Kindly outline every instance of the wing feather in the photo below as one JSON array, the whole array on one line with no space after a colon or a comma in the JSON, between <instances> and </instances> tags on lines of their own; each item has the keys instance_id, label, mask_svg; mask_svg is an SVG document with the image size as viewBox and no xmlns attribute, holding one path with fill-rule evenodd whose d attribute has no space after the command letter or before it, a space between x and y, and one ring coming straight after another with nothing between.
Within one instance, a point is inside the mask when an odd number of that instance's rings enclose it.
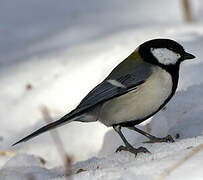
<instances>
[{"instance_id":1,"label":"wing feather","mask_svg":"<svg viewBox=\"0 0 203 180\"><path fill-rule=\"evenodd\" d=\"M112 78L108 77L101 83L92 90L80 103L77 107L76 109L83 109L84 107L88 107L93 106L101 102L103 102L105 101L124 94L130 91L146 81L147 78L151 75L152 71L152 66L147 64L142 65L144 66L139 66L134 73L128 74L125 75L115 79L110 79ZM116 83L111 83L112 80L117 81L119 85L117 87Z\"/></svg>"}]
</instances>

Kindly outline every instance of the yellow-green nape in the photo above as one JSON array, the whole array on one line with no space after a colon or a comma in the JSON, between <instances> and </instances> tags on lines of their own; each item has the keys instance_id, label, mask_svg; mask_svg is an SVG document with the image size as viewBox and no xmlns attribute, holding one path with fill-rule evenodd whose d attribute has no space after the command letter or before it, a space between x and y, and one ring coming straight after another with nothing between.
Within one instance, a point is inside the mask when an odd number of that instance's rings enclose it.
<instances>
[{"instance_id":1,"label":"yellow-green nape","mask_svg":"<svg viewBox=\"0 0 203 180\"><path fill-rule=\"evenodd\" d=\"M117 79L115 78L121 77L127 74L132 73L133 73L138 66L143 63L143 59L140 56L137 49L133 52L124 60L117 66L115 67L108 77L108 78L113 79Z\"/></svg>"},{"instance_id":2,"label":"yellow-green nape","mask_svg":"<svg viewBox=\"0 0 203 180\"><path fill-rule=\"evenodd\" d=\"M143 62L143 60L140 55L138 49L139 48L135 49L135 51L130 54L126 59L127 60L132 60L137 62L137 63L141 62L139 63Z\"/></svg>"}]
</instances>

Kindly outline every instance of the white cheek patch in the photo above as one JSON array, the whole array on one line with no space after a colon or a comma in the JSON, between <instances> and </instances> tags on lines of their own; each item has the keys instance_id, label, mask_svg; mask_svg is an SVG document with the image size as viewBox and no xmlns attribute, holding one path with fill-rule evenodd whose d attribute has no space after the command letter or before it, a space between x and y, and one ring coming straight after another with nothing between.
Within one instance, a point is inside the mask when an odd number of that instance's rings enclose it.
<instances>
[{"instance_id":1,"label":"white cheek patch","mask_svg":"<svg viewBox=\"0 0 203 180\"><path fill-rule=\"evenodd\" d=\"M166 48L151 48L151 50L150 48L151 52L155 58L159 61L159 63L166 65L172 64L176 64L176 63L181 56L181 55L170 50Z\"/></svg>"}]
</instances>

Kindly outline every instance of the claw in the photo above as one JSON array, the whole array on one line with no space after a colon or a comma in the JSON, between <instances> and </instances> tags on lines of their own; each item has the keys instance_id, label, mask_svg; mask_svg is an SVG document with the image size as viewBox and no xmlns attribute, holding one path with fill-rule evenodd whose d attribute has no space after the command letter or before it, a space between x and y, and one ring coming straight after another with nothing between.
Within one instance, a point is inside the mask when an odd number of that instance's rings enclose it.
<instances>
[{"instance_id":1,"label":"claw","mask_svg":"<svg viewBox=\"0 0 203 180\"><path fill-rule=\"evenodd\" d=\"M140 147L136 150L138 150L138 152L146 153L150 153L151 155L151 152L144 147Z\"/></svg>"},{"instance_id":2,"label":"claw","mask_svg":"<svg viewBox=\"0 0 203 180\"><path fill-rule=\"evenodd\" d=\"M135 154L136 157L138 153L150 153L150 154L152 153L145 148L143 147L139 147L138 149L128 146L130 147L123 146L119 146L116 151L116 152L125 151L131 152L131 153Z\"/></svg>"},{"instance_id":3,"label":"claw","mask_svg":"<svg viewBox=\"0 0 203 180\"><path fill-rule=\"evenodd\" d=\"M163 138L159 138L154 136L150 138L150 141L143 142L146 143L151 143L164 142L171 142L171 143L175 142L171 135L167 135L167 136Z\"/></svg>"},{"instance_id":4,"label":"claw","mask_svg":"<svg viewBox=\"0 0 203 180\"><path fill-rule=\"evenodd\" d=\"M173 142L171 143L175 142L171 135L170 135L166 136L167 143L168 142Z\"/></svg>"}]
</instances>

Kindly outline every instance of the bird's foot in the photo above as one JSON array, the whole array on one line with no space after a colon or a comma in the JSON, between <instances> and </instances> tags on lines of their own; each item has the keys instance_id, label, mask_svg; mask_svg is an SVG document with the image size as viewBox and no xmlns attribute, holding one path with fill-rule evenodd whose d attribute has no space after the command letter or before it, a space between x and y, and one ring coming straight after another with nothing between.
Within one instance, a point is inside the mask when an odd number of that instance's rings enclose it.
<instances>
[{"instance_id":1,"label":"bird's foot","mask_svg":"<svg viewBox=\"0 0 203 180\"><path fill-rule=\"evenodd\" d=\"M146 149L147 148L141 147L137 148L137 149L131 146L119 146L116 151L117 152L123 151L127 151L132 153L135 154L136 157L138 153L152 153Z\"/></svg>"},{"instance_id":2,"label":"bird's foot","mask_svg":"<svg viewBox=\"0 0 203 180\"><path fill-rule=\"evenodd\" d=\"M151 140L144 142L147 143L151 143L164 142L171 142L171 143L175 142L171 135L167 135L167 136L163 138L159 138L154 136L151 137L147 137Z\"/></svg>"}]
</instances>

